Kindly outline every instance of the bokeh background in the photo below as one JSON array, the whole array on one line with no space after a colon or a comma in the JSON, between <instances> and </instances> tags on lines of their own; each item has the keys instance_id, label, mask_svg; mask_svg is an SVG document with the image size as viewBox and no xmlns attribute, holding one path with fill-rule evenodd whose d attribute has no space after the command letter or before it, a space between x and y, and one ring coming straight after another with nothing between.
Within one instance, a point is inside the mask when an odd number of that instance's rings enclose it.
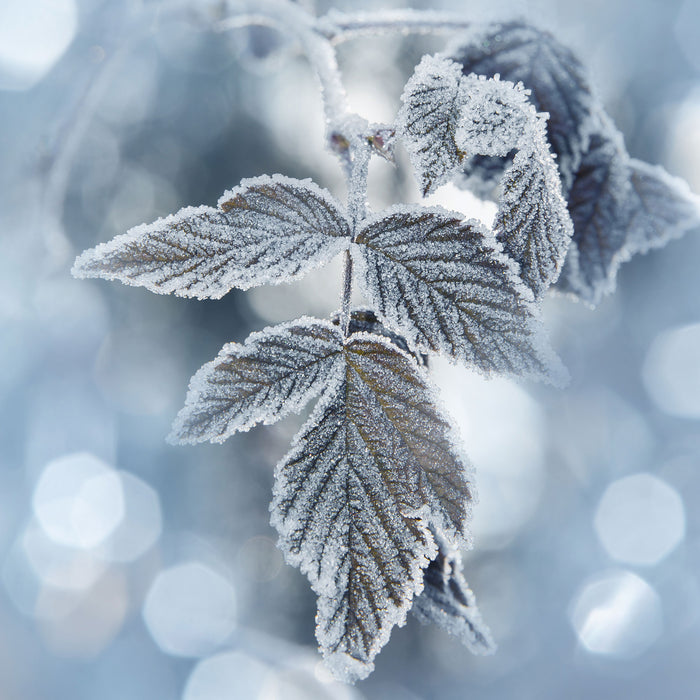
<instances>
[{"instance_id":1,"label":"bokeh background","mask_svg":"<svg viewBox=\"0 0 700 700\"><path fill-rule=\"evenodd\" d=\"M300 572L284 565L267 519L273 470L303 417L234 437L222 445L175 448L163 442L193 373L229 340L242 341L250 331L304 314L329 315L339 304L339 266L333 265L294 285L231 293L219 301L201 302L157 295L112 283L71 279L71 260L84 248L191 204L210 204L242 178L274 172L313 178L342 197L344 188L337 162L323 151L322 109L314 76L284 37L261 30L214 34L206 28L207 4L197 0L175 4L132 0L2 0L0 14L0 692L2 700L315 699L419 700L424 699L698 698L700 693L700 243L697 233L622 266L617 292L594 310L559 296L546 299L545 324L573 379L565 390L477 376L436 361L432 366L475 465L481 499L474 516L475 549L465 554L465 572L500 648L494 657L474 658L455 640L414 620L394 632L369 679L352 688L333 683L319 661L313 636L315 598ZM700 4L695 0L588 0L584 3L438 0L409 6L457 10L473 21L520 16L551 30L581 57L633 156L663 165L700 192ZM372 120L392 120L403 84L422 54L442 47L435 38L389 37L351 41L340 48L340 57L353 108ZM371 167L371 204L419 199L406 168L378 162ZM488 220L494 209L446 188L440 201ZM317 1L315 10L374 8L378 3Z\"/></svg>"}]
</instances>

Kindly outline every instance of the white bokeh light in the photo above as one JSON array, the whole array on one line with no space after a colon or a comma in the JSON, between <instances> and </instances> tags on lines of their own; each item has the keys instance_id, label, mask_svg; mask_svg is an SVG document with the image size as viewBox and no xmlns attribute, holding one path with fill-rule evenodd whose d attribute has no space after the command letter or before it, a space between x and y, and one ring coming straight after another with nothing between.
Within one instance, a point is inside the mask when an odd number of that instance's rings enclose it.
<instances>
[{"instance_id":1,"label":"white bokeh light","mask_svg":"<svg viewBox=\"0 0 700 700\"><path fill-rule=\"evenodd\" d=\"M105 564L94 557L89 551L58 545L48 537L45 531L30 522L21 539L23 551L32 570L41 584L57 589L71 591L83 591L88 589L98 580L105 570Z\"/></svg>"},{"instance_id":2,"label":"white bokeh light","mask_svg":"<svg viewBox=\"0 0 700 700\"><path fill-rule=\"evenodd\" d=\"M570 609L570 619L582 646L591 653L619 658L634 658L649 648L661 635L663 628L662 610L658 593L645 581L630 571L606 571L586 582L575 598Z\"/></svg>"},{"instance_id":3,"label":"white bokeh light","mask_svg":"<svg viewBox=\"0 0 700 700\"><path fill-rule=\"evenodd\" d=\"M133 561L153 547L162 533L162 516L159 497L153 488L134 475L124 471L118 471L124 498L124 516L120 523L97 553L99 557L111 562L125 563Z\"/></svg>"},{"instance_id":4,"label":"white bokeh light","mask_svg":"<svg viewBox=\"0 0 700 700\"><path fill-rule=\"evenodd\" d=\"M0 4L0 89L24 90L29 88L42 78L61 57L75 36L78 22L78 12L75 0L3 0Z\"/></svg>"},{"instance_id":5,"label":"white bokeh light","mask_svg":"<svg viewBox=\"0 0 700 700\"><path fill-rule=\"evenodd\" d=\"M700 87L695 87L682 102L675 107L669 131L666 137L666 147L669 170L686 180L694 193L700 191L700 174L697 164L700 160ZM696 37L694 42L697 55L700 59L700 44ZM696 26L690 28L690 32L697 32ZM698 13L700 15L700 7Z\"/></svg>"},{"instance_id":6,"label":"white bokeh light","mask_svg":"<svg viewBox=\"0 0 700 700\"><path fill-rule=\"evenodd\" d=\"M522 389L513 382L502 378L489 379L450 364L439 358L431 358L431 367L442 398L451 417L455 420L470 460L478 470L478 488L479 502L474 511L472 530L480 549L496 549L506 546L534 513L540 500L544 481L544 419L537 403Z\"/></svg>"},{"instance_id":7,"label":"white bokeh light","mask_svg":"<svg viewBox=\"0 0 700 700\"><path fill-rule=\"evenodd\" d=\"M151 635L162 651L172 655L198 657L211 653L229 637L236 625L236 592L232 585L221 575L199 562L191 561L164 570L155 579L148 592L143 609L144 620Z\"/></svg>"},{"instance_id":8,"label":"white bokeh light","mask_svg":"<svg viewBox=\"0 0 700 700\"><path fill-rule=\"evenodd\" d=\"M192 672L187 683L181 700L219 700L223 698L248 698L252 700L259 697L269 673L269 668L254 657L239 651L234 651L216 655L199 662Z\"/></svg>"},{"instance_id":9,"label":"white bokeh light","mask_svg":"<svg viewBox=\"0 0 700 700\"><path fill-rule=\"evenodd\" d=\"M677 491L660 479L650 474L636 474L616 481L607 488L601 499L594 520L596 532L603 546L612 558L624 563L642 565L654 565L670 553L683 540L685 529L685 515L683 503Z\"/></svg>"},{"instance_id":10,"label":"white bokeh light","mask_svg":"<svg viewBox=\"0 0 700 700\"><path fill-rule=\"evenodd\" d=\"M37 483L33 498L33 509L39 523L49 537L57 543L65 546L89 549L102 543L119 525L124 515L124 500L120 478L112 468L90 453L74 453L52 461L47 465Z\"/></svg>"},{"instance_id":11,"label":"white bokeh light","mask_svg":"<svg viewBox=\"0 0 700 700\"><path fill-rule=\"evenodd\" d=\"M660 334L653 342L646 357L643 370L643 377L646 388L651 397L660 409L671 415L700 420L700 323L675 328Z\"/></svg>"}]
</instances>

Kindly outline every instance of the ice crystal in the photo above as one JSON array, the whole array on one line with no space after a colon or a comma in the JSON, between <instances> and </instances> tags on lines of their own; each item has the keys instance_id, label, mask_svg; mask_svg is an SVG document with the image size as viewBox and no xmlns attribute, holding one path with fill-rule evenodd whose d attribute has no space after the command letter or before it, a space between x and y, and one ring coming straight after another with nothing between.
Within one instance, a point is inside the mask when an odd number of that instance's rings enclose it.
<instances>
[{"instance_id":1,"label":"ice crystal","mask_svg":"<svg viewBox=\"0 0 700 700\"><path fill-rule=\"evenodd\" d=\"M570 245L573 227L566 203L562 196L556 167L549 153L536 148L532 151L521 150L516 154L513 164L506 172L503 178L497 213L494 225L497 239L502 243L505 251L520 265L520 278L533 292L536 298L541 296L559 276Z\"/></svg>"},{"instance_id":2,"label":"ice crystal","mask_svg":"<svg viewBox=\"0 0 700 700\"><path fill-rule=\"evenodd\" d=\"M438 56L423 60L416 69L404 92L404 111L399 114L400 131L412 156L414 168L421 182L430 180L429 188L454 174L463 156L505 157L516 149L516 160L503 177L496 231L506 253L518 263L522 279L538 298L559 276L570 241L572 226L561 191L561 186L545 135L544 115L539 115L529 100L529 93L521 84L473 75L461 75L461 65ZM458 158L444 158L446 140L462 155ZM434 126L437 119L443 120L442 128Z\"/></svg>"},{"instance_id":3,"label":"ice crystal","mask_svg":"<svg viewBox=\"0 0 700 700\"><path fill-rule=\"evenodd\" d=\"M463 78L460 84L463 102L459 114L455 139L460 148L471 155L476 154L483 156L505 156L512 150L518 148L532 138L533 125L536 120L536 113L528 98L529 94L522 86L498 79L488 80L484 77L471 74Z\"/></svg>"}]
</instances>

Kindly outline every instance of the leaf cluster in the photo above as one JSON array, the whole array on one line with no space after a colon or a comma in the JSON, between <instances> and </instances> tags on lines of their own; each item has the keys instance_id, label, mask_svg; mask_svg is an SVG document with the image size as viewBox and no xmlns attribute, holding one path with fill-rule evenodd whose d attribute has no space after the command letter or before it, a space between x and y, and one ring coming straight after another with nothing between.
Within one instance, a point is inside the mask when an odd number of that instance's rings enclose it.
<instances>
[{"instance_id":1,"label":"leaf cluster","mask_svg":"<svg viewBox=\"0 0 700 700\"><path fill-rule=\"evenodd\" d=\"M684 181L670 175L661 166L653 166L628 156L622 137L590 86L584 67L576 57L552 35L521 22L508 22L480 27L454 44L449 53L461 66L465 74L478 73L520 83L530 91L530 100L537 110L548 114L546 135L552 152L556 157L562 190L573 224L573 241L556 288L596 305L604 295L613 291L618 267L636 254L664 246L669 241L700 226L700 199L692 193ZM473 158L465 162L461 183L469 185L477 182L480 193L488 192L507 166L507 158Z\"/></svg>"}]
</instances>

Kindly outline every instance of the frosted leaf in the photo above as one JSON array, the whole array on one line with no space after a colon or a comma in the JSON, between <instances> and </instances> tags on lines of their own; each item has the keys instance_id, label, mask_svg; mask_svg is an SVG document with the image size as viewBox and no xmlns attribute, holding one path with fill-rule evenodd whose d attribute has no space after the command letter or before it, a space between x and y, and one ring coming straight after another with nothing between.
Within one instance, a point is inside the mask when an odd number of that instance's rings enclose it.
<instances>
[{"instance_id":1,"label":"frosted leaf","mask_svg":"<svg viewBox=\"0 0 700 700\"><path fill-rule=\"evenodd\" d=\"M225 345L215 360L204 365L191 380L185 405L176 418L169 440L178 443L193 443L205 441L222 442L235 432L247 430L258 422L273 423L293 411L298 411L310 400L320 394L329 377L335 374L339 365L343 339L340 330L328 322L309 318L303 318L296 321L265 329L261 332L251 334L244 344L232 343Z\"/></svg>"},{"instance_id":2,"label":"frosted leaf","mask_svg":"<svg viewBox=\"0 0 700 700\"><path fill-rule=\"evenodd\" d=\"M423 587L423 570L438 553L430 526L445 530L452 539L464 534L472 497L465 467L451 446L450 427L435 407L432 390L425 375L413 359L387 339L361 332L350 336L343 351L344 368L327 389L287 455L277 467L271 521L280 533L280 544L289 563L301 567L318 595L317 637L327 663L338 677L352 682L371 673L373 658L387 641L392 627L404 623L413 598Z\"/></svg>"},{"instance_id":3,"label":"frosted leaf","mask_svg":"<svg viewBox=\"0 0 700 700\"><path fill-rule=\"evenodd\" d=\"M499 206L494 225L496 237L503 245L505 251L520 265L520 277L538 299L558 277L570 243L573 227L566 203L561 194L561 187L554 162L546 149L539 148L533 151L522 150L517 153L511 166L505 173L499 198Z\"/></svg>"},{"instance_id":4,"label":"frosted leaf","mask_svg":"<svg viewBox=\"0 0 700 700\"><path fill-rule=\"evenodd\" d=\"M693 194L683 180L671 176L664 169L628 157L620 135L606 116L603 121L604 129L592 137L590 150L585 156L571 192L569 205L575 225L574 241L578 254L568 260L560 287L566 291L571 291L590 304L596 305L604 295L613 291L619 266L634 255L659 247L693 229L700 228L700 198Z\"/></svg>"},{"instance_id":5,"label":"frosted leaf","mask_svg":"<svg viewBox=\"0 0 700 700\"><path fill-rule=\"evenodd\" d=\"M505 156L514 149L518 148L533 137L533 126L537 119L535 110L528 100L529 92L523 89L522 85L515 85L511 82L491 79L471 74L463 78L460 85L463 103L459 111L458 124L455 134L455 140L459 148L471 155L476 154L484 156Z\"/></svg>"},{"instance_id":6,"label":"frosted leaf","mask_svg":"<svg viewBox=\"0 0 700 700\"><path fill-rule=\"evenodd\" d=\"M529 292L519 280L515 266L501 251L497 243L478 221L463 221L458 214L441 209L407 205L399 205L365 221L357 236L353 253L363 268L367 294L381 317L390 325L398 329L418 349L449 354L453 359L470 364L487 374L494 371L526 376L547 377L550 367L559 368L558 360L541 340Z\"/></svg>"},{"instance_id":7,"label":"frosted leaf","mask_svg":"<svg viewBox=\"0 0 700 700\"><path fill-rule=\"evenodd\" d=\"M631 158L628 165L631 188L625 213L628 232L628 242L629 254L646 252L651 249L664 246L668 241L679 237L691 230L700 228L700 198L692 192L684 180L672 176L659 166L653 166Z\"/></svg>"},{"instance_id":8,"label":"frosted leaf","mask_svg":"<svg viewBox=\"0 0 700 700\"><path fill-rule=\"evenodd\" d=\"M85 252L77 258L72 271L75 277L99 277L119 280L127 284L142 286L156 293L173 293L183 297L220 298L234 287L245 289L265 283L279 283L294 279L326 262L348 246L350 233L345 214L332 196L309 180L297 180L278 175L243 180L240 186L224 194L216 207L189 207L149 225L138 226L128 232Z\"/></svg>"},{"instance_id":9,"label":"frosted leaf","mask_svg":"<svg viewBox=\"0 0 700 700\"><path fill-rule=\"evenodd\" d=\"M490 631L483 621L477 606L475 597L463 576L461 557L457 549L448 545L442 538L438 537L439 549L438 554L424 571L424 591L415 599L412 611L419 621L425 624L433 623L459 639L472 653L480 655L492 654L497 650Z\"/></svg>"},{"instance_id":10,"label":"frosted leaf","mask_svg":"<svg viewBox=\"0 0 700 700\"><path fill-rule=\"evenodd\" d=\"M452 61L438 56L424 56L405 86L401 99L403 103L396 120L397 133L404 142L424 195L442 184L463 159L465 154L455 144L455 133L462 96L460 85L462 76L460 66Z\"/></svg>"},{"instance_id":11,"label":"frosted leaf","mask_svg":"<svg viewBox=\"0 0 700 700\"><path fill-rule=\"evenodd\" d=\"M560 288L574 292L585 301L596 305L602 295L614 289L614 280L628 233L623 223L624 213L630 193L630 187L626 152L620 135L609 122L605 131L600 131L592 136L589 149L584 155L569 194L569 209L574 225L573 245L577 253L567 261Z\"/></svg>"},{"instance_id":12,"label":"frosted leaf","mask_svg":"<svg viewBox=\"0 0 700 700\"><path fill-rule=\"evenodd\" d=\"M570 187L581 157L587 146L590 126L589 119L594 112L595 102L583 67L576 57L550 34L520 22L490 24L459 40L449 51L450 56L463 65L464 74L474 73L491 77L499 74L501 79L522 84L531 91L530 99L537 111L548 113L548 138L555 153L565 192Z\"/></svg>"}]
</instances>

